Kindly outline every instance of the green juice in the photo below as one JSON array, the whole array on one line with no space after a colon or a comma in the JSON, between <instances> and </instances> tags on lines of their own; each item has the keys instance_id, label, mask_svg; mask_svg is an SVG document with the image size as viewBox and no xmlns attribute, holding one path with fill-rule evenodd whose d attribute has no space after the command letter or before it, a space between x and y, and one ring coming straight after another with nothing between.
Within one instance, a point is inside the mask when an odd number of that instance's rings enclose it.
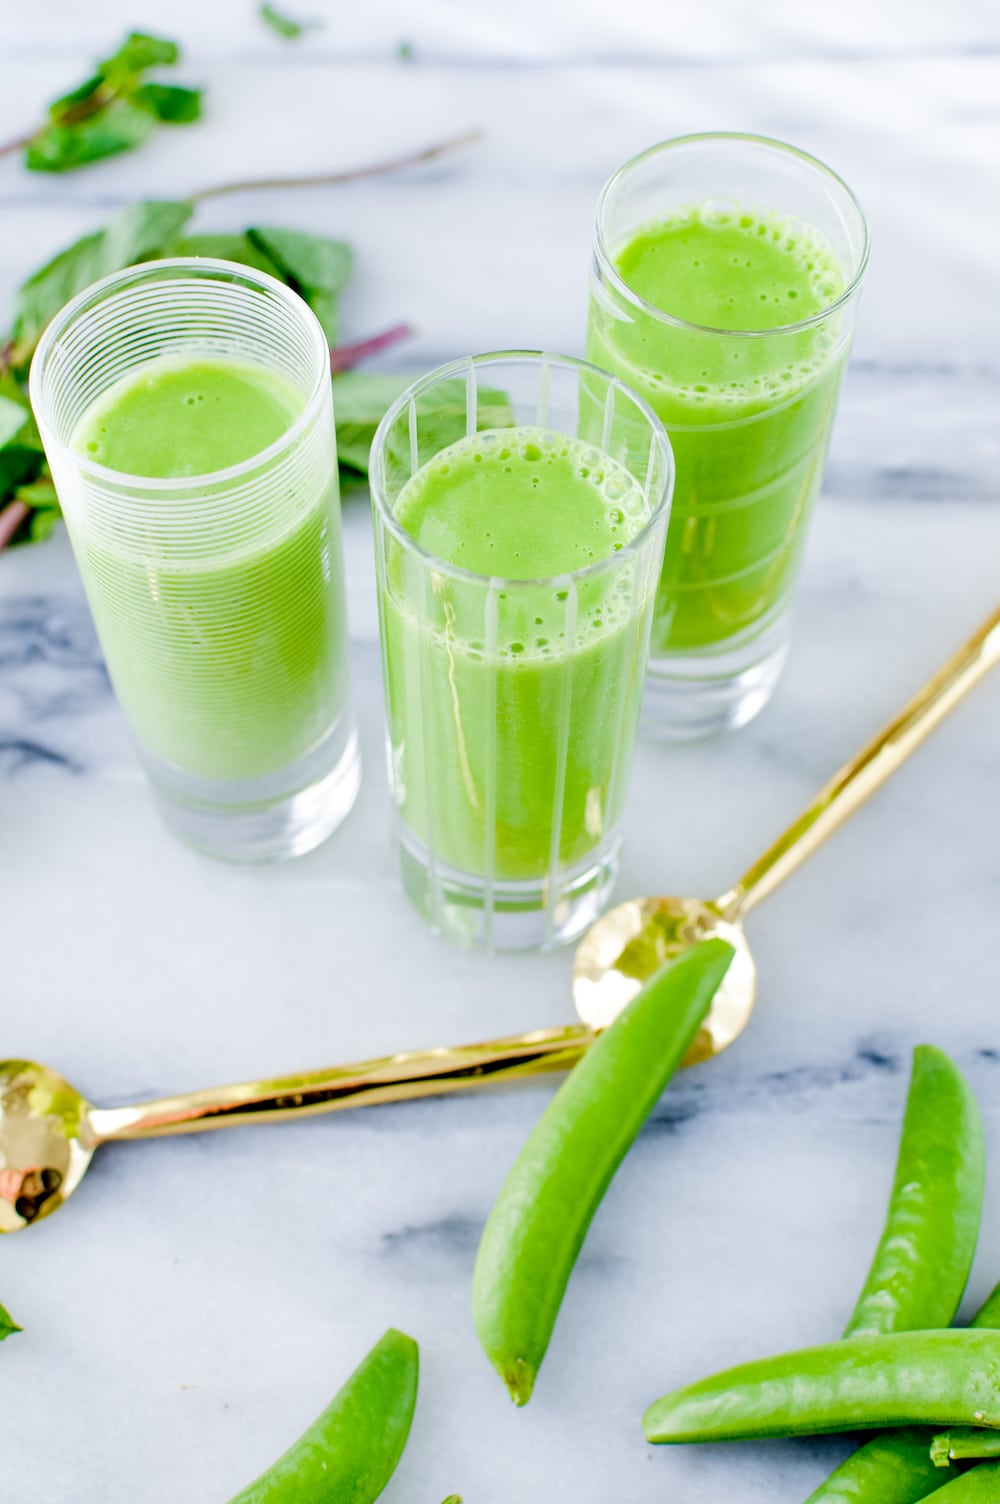
<instances>
[{"instance_id":1,"label":"green juice","mask_svg":"<svg viewBox=\"0 0 1000 1504\"><path fill-rule=\"evenodd\" d=\"M284 435L304 409L304 395L289 382L263 367L224 358L199 357L156 360L108 390L82 415L70 442L75 452L123 475L174 480L207 476L166 505L149 506L148 521L113 530L79 519L73 538L114 687L143 749L174 769L208 780L257 780L287 768L320 744L343 710L347 694L340 535L332 434L314 486L301 482L298 495L283 490L277 459L252 470L243 510L214 509L212 473L251 459Z\"/></svg>"},{"instance_id":2,"label":"green juice","mask_svg":"<svg viewBox=\"0 0 1000 1504\"><path fill-rule=\"evenodd\" d=\"M414 837L453 870L509 882L527 882L581 862L614 832L620 817L639 711L660 550L640 554L628 546L649 520L651 506L642 488L617 461L588 444L547 429L490 429L444 448L410 477L396 499L393 516L424 554L387 535L381 595L391 779L400 816Z\"/></svg>"},{"instance_id":3,"label":"green juice","mask_svg":"<svg viewBox=\"0 0 1000 1504\"><path fill-rule=\"evenodd\" d=\"M823 314L844 290L844 276L834 251L819 231L763 211L721 212L706 205L682 209L642 229L612 251L615 270L634 295L671 318L661 319L605 284L595 288L589 321L588 359L619 375L652 405L669 432L676 463L675 493L652 641L653 655L710 650L764 628L786 606L805 537L807 519L820 485L846 354L848 332L840 314L794 329L787 328Z\"/></svg>"}]
</instances>

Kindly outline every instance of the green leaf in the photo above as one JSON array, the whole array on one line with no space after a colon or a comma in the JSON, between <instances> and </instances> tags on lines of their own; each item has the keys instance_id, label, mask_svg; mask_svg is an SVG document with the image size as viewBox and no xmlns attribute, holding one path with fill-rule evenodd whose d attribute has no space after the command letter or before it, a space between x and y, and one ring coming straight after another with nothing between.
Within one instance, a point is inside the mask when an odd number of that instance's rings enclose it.
<instances>
[{"instance_id":1,"label":"green leaf","mask_svg":"<svg viewBox=\"0 0 1000 1504\"><path fill-rule=\"evenodd\" d=\"M6 446L20 431L25 425L28 415L21 404L1 395L0 396L0 448Z\"/></svg>"},{"instance_id":2,"label":"green leaf","mask_svg":"<svg viewBox=\"0 0 1000 1504\"><path fill-rule=\"evenodd\" d=\"M304 293L305 300L316 315L326 337L328 344L332 347L337 344L339 326L337 297L333 294L321 291Z\"/></svg>"},{"instance_id":3,"label":"green leaf","mask_svg":"<svg viewBox=\"0 0 1000 1504\"><path fill-rule=\"evenodd\" d=\"M54 123L62 123L65 116L73 113L81 106L95 98L105 87L105 80L102 73L97 72L78 86L52 102L48 109L49 118Z\"/></svg>"},{"instance_id":4,"label":"green leaf","mask_svg":"<svg viewBox=\"0 0 1000 1504\"><path fill-rule=\"evenodd\" d=\"M45 541L52 535L62 516L61 511L57 509L42 508L32 510L26 524L26 537L15 537L8 546L16 546L20 543L25 542L37 543Z\"/></svg>"},{"instance_id":5,"label":"green leaf","mask_svg":"<svg viewBox=\"0 0 1000 1504\"><path fill-rule=\"evenodd\" d=\"M158 256L194 212L189 202L141 201L123 210L106 228L81 238L28 278L15 295L13 367L20 368L27 363L47 323L72 297L100 278L129 265Z\"/></svg>"},{"instance_id":6,"label":"green leaf","mask_svg":"<svg viewBox=\"0 0 1000 1504\"><path fill-rule=\"evenodd\" d=\"M198 120L202 112L202 90L157 83L147 83L139 86L133 91L131 98L139 106L145 109L163 123L184 124Z\"/></svg>"},{"instance_id":7,"label":"green leaf","mask_svg":"<svg viewBox=\"0 0 1000 1504\"><path fill-rule=\"evenodd\" d=\"M333 390L339 464L366 476L368 470L369 454L375 431L386 410L414 378L409 374L373 374L358 372L347 372L333 378Z\"/></svg>"},{"instance_id":8,"label":"green leaf","mask_svg":"<svg viewBox=\"0 0 1000 1504\"><path fill-rule=\"evenodd\" d=\"M269 227L253 227L246 232L252 243L267 254L279 269L279 274L295 291L299 292L317 315L329 343L333 345L337 338L337 297L349 280L352 267L351 247L345 242L298 231Z\"/></svg>"},{"instance_id":9,"label":"green leaf","mask_svg":"<svg viewBox=\"0 0 1000 1504\"><path fill-rule=\"evenodd\" d=\"M129 34L116 52L98 65L98 70L105 79L137 73L154 66L170 66L178 61L181 51L175 42L142 33L134 32Z\"/></svg>"},{"instance_id":10,"label":"green leaf","mask_svg":"<svg viewBox=\"0 0 1000 1504\"><path fill-rule=\"evenodd\" d=\"M23 1330L11 1317L4 1307L0 1304L0 1341L1 1341L13 1334Z\"/></svg>"},{"instance_id":11,"label":"green leaf","mask_svg":"<svg viewBox=\"0 0 1000 1504\"><path fill-rule=\"evenodd\" d=\"M263 22L285 40L294 40L300 37L306 30L314 28L320 24L314 20L303 22L298 21L280 12L272 4L265 3L260 6L259 15Z\"/></svg>"},{"instance_id":12,"label":"green leaf","mask_svg":"<svg viewBox=\"0 0 1000 1504\"><path fill-rule=\"evenodd\" d=\"M147 109L138 106L123 98L116 98L98 112L71 124L48 124L33 137L26 150L25 165L33 171L62 172L138 147L148 138L155 126L155 116Z\"/></svg>"},{"instance_id":13,"label":"green leaf","mask_svg":"<svg viewBox=\"0 0 1000 1504\"><path fill-rule=\"evenodd\" d=\"M166 248L165 254L172 256L199 256L228 260L257 269L283 280L280 270L267 256L252 243L247 235L242 233L201 233L180 238Z\"/></svg>"},{"instance_id":14,"label":"green leaf","mask_svg":"<svg viewBox=\"0 0 1000 1504\"><path fill-rule=\"evenodd\" d=\"M352 267L352 251L346 242L299 231L270 227L252 227L246 232L250 239L274 261L297 290L326 292L335 295L343 290L350 278Z\"/></svg>"},{"instance_id":15,"label":"green leaf","mask_svg":"<svg viewBox=\"0 0 1000 1504\"><path fill-rule=\"evenodd\" d=\"M333 379L333 388L339 464L363 475L368 473L369 453L376 429L388 408L414 379L412 373L384 374L347 372ZM458 379L441 383L436 389L433 414L421 406L421 433L430 453L459 440L466 432L466 387L464 381ZM478 425L480 429L512 426L517 421L505 393L499 389L482 388L479 394Z\"/></svg>"},{"instance_id":16,"label":"green leaf","mask_svg":"<svg viewBox=\"0 0 1000 1504\"><path fill-rule=\"evenodd\" d=\"M14 499L30 507L30 515L12 543L44 542L51 535L62 516L57 494L50 479L44 478L18 488L14 494Z\"/></svg>"},{"instance_id":17,"label":"green leaf","mask_svg":"<svg viewBox=\"0 0 1000 1504\"><path fill-rule=\"evenodd\" d=\"M415 55L415 49L412 42L408 40L402 40L397 44L396 54L399 61L404 62L413 62Z\"/></svg>"},{"instance_id":18,"label":"green leaf","mask_svg":"<svg viewBox=\"0 0 1000 1504\"><path fill-rule=\"evenodd\" d=\"M19 487L15 494L17 499L33 509L46 509L61 512L58 496L50 478L41 478L33 482Z\"/></svg>"},{"instance_id":19,"label":"green leaf","mask_svg":"<svg viewBox=\"0 0 1000 1504\"><path fill-rule=\"evenodd\" d=\"M18 487L32 482L41 471L44 461L42 452L32 447L14 444L9 444L0 450L0 505L4 504Z\"/></svg>"}]
</instances>

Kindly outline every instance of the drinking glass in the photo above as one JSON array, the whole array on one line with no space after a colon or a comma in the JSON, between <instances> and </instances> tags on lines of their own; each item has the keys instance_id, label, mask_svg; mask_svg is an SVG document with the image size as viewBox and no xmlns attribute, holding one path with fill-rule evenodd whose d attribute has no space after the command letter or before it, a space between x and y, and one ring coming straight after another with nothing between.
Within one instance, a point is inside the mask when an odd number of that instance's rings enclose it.
<instances>
[{"instance_id":1,"label":"drinking glass","mask_svg":"<svg viewBox=\"0 0 1000 1504\"><path fill-rule=\"evenodd\" d=\"M432 925L454 939L496 950L551 948L576 937L603 909L618 870L623 806L632 765L655 595L661 566L673 473L669 442L653 411L619 379L578 360L515 351L467 358L441 368L413 384L385 415L372 444L371 475L387 726L388 771L405 889ZM550 443L583 445L581 464L598 469L608 455L629 473L627 541L585 567L545 578L525 559L525 579L477 574L427 552L399 522L396 504L411 478L437 454L464 437L479 434L484 458L494 446L525 444L541 429Z\"/></svg>"},{"instance_id":2,"label":"drinking glass","mask_svg":"<svg viewBox=\"0 0 1000 1504\"><path fill-rule=\"evenodd\" d=\"M654 617L645 722L665 739L691 739L745 724L765 705L775 687L787 656L791 599L813 504L819 490L868 255L868 234L861 208L848 186L819 160L780 142L754 136L719 133L684 137L654 146L623 166L604 188L597 210L587 357L619 375L647 400L669 432L676 462L676 481L660 595ZM654 306L630 286L618 263L625 248L642 230L694 214L716 225L746 225L808 259L807 244L817 244L833 268L826 305L807 319L793 319L795 291L787 293L788 321L769 313L758 328L718 328L684 321L682 289L670 310Z\"/></svg>"},{"instance_id":3,"label":"drinking glass","mask_svg":"<svg viewBox=\"0 0 1000 1504\"><path fill-rule=\"evenodd\" d=\"M74 298L48 326L35 356L30 375L31 399L111 678L163 816L177 835L211 855L242 861L283 858L308 850L333 832L356 798L361 769L350 705L338 483L328 347L319 322L301 299L276 279L250 268L211 259L180 258L136 266L104 279ZM194 373L207 361L250 366L290 394L288 427L259 453L212 473L183 475L184 415L178 402L176 424L176 479L127 474L100 464L81 436L81 425L96 403L169 366L193 372L189 403L204 401Z\"/></svg>"}]
</instances>

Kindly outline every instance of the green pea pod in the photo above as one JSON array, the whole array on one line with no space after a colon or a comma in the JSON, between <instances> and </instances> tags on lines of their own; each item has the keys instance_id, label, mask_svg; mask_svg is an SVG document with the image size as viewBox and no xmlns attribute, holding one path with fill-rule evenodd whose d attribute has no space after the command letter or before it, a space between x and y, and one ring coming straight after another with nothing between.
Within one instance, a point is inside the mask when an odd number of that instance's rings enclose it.
<instances>
[{"instance_id":1,"label":"green pea pod","mask_svg":"<svg viewBox=\"0 0 1000 1504\"><path fill-rule=\"evenodd\" d=\"M1000 1283L994 1289L969 1325L974 1329L1000 1330Z\"/></svg>"},{"instance_id":2,"label":"green pea pod","mask_svg":"<svg viewBox=\"0 0 1000 1504\"><path fill-rule=\"evenodd\" d=\"M807 1500L805 1504L916 1504L943 1487L949 1476L933 1463L928 1449L932 1432L924 1428L911 1428L877 1435L846 1459ZM957 1476L957 1469L951 1469L951 1476Z\"/></svg>"},{"instance_id":3,"label":"green pea pod","mask_svg":"<svg viewBox=\"0 0 1000 1504\"><path fill-rule=\"evenodd\" d=\"M478 1251L473 1284L473 1310L478 1339L518 1406L528 1402L551 1336L567 1283L593 1216L615 1172L693 1041L733 956L732 947L722 941L706 939L655 975L612 1025L602 1032L556 1093L526 1143L501 1190L487 1222Z\"/></svg>"},{"instance_id":4,"label":"green pea pod","mask_svg":"<svg viewBox=\"0 0 1000 1504\"><path fill-rule=\"evenodd\" d=\"M978 1234L983 1186L983 1134L978 1111L963 1077L941 1052L927 1046L916 1049L892 1197L885 1230L860 1300L845 1335L851 1337L867 1329L880 1333L949 1324L964 1287ZM805 1504L916 1504L949 1481L929 1460L930 1433L920 1429L874 1437L844 1461L811 1496ZM1000 1326L1000 1286L972 1324L983 1327Z\"/></svg>"},{"instance_id":5,"label":"green pea pod","mask_svg":"<svg viewBox=\"0 0 1000 1504\"><path fill-rule=\"evenodd\" d=\"M972 1469L954 1481L947 1484L933 1495L936 1504L996 1504L1000 1497L1000 1463L987 1463Z\"/></svg>"},{"instance_id":6,"label":"green pea pod","mask_svg":"<svg viewBox=\"0 0 1000 1504\"><path fill-rule=\"evenodd\" d=\"M1000 1333L989 1331L934 1331L854 1339L746 1364L673 1392L654 1402L644 1414L646 1440L664 1443L734 1440L809 1435L913 1425L1000 1427Z\"/></svg>"},{"instance_id":7,"label":"green pea pod","mask_svg":"<svg viewBox=\"0 0 1000 1504\"><path fill-rule=\"evenodd\" d=\"M418 1351L416 1343L404 1334L390 1328L368 1354L316 1421L275 1464L234 1498L230 1504L370 1504L382 1494L399 1461L408 1438L416 1401L418 1374Z\"/></svg>"},{"instance_id":8,"label":"green pea pod","mask_svg":"<svg viewBox=\"0 0 1000 1504\"><path fill-rule=\"evenodd\" d=\"M915 1504L941 1489L956 1472L947 1456L936 1467L930 1449L935 1438L933 1431L917 1429L875 1436L845 1460L809 1498L805 1504ZM999 1284L970 1323L975 1330L1000 1329L1000 1288Z\"/></svg>"},{"instance_id":9,"label":"green pea pod","mask_svg":"<svg viewBox=\"0 0 1000 1504\"><path fill-rule=\"evenodd\" d=\"M1000 1432L994 1433L978 1428L956 1428L933 1437L930 1448L930 1458L938 1469L948 1467L952 1461L991 1458L1000 1458Z\"/></svg>"},{"instance_id":10,"label":"green pea pod","mask_svg":"<svg viewBox=\"0 0 1000 1504\"><path fill-rule=\"evenodd\" d=\"M984 1190L984 1150L982 1122L973 1094L958 1068L940 1050L927 1045L916 1048L893 1190L883 1236L845 1336L870 1336L950 1326L959 1305L969 1277L978 1237Z\"/></svg>"}]
</instances>

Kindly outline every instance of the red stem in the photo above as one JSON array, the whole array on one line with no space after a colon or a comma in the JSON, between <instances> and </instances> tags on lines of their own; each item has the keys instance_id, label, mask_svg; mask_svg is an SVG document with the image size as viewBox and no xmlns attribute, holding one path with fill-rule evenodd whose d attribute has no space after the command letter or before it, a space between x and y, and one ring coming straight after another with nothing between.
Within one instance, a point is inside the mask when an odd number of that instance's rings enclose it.
<instances>
[{"instance_id":1,"label":"red stem","mask_svg":"<svg viewBox=\"0 0 1000 1504\"><path fill-rule=\"evenodd\" d=\"M336 374L349 370L359 362L400 341L412 337L415 332L411 326L404 323L395 326L379 334L355 343L338 346L331 350L330 361L331 371Z\"/></svg>"},{"instance_id":2,"label":"red stem","mask_svg":"<svg viewBox=\"0 0 1000 1504\"><path fill-rule=\"evenodd\" d=\"M31 509L23 501L13 501L0 512L0 551L2 551L10 541L14 534L28 516Z\"/></svg>"}]
</instances>

